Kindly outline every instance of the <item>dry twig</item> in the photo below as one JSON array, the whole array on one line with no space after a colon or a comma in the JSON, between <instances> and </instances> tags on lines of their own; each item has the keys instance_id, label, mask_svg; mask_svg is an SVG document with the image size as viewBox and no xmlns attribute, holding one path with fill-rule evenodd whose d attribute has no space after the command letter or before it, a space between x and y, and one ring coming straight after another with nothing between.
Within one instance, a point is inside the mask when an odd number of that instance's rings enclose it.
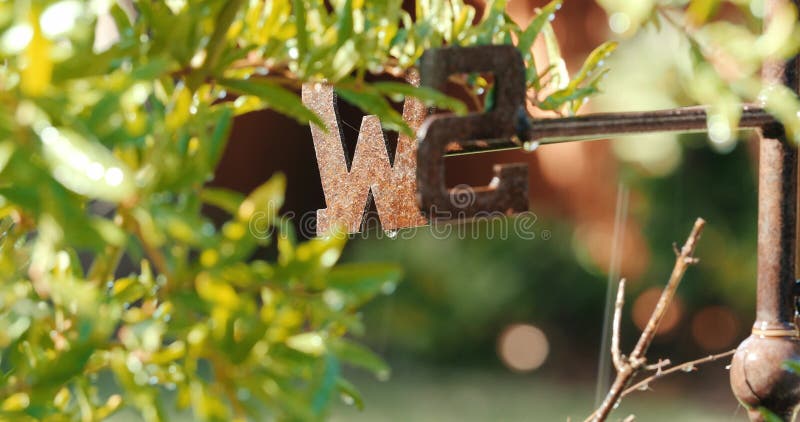
<instances>
[{"instance_id":1,"label":"dry twig","mask_svg":"<svg viewBox=\"0 0 800 422\"><path fill-rule=\"evenodd\" d=\"M617 371L621 370L624 365L623 359L619 347L619 336L622 309L624 305L624 290L626 281L623 277L619 283L613 319L611 346L611 350L613 363Z\"/></svg>"},{"instance_id":2,"label":"dry twig","mask_svg":"<svg viewBox=\"0 0 800 422\"><path fill-rule=\"evenodd\" d=\"M735 353L736 349L733 349L722 353L711 355L664 369L660 366L656 373L640 381L624 390L620 397L623 397L635 391L647 389L652 381L675 372L683 371L684 372L690 372L696 369L696 366L701 364L715 361L727 357L731 356Z\"/></svg>"},{"instance_id":3,"label":"dry twig","mask_svg":"<svg viewBox=\"0 0 800 422\"><path fill-rule=\"evenodd\" d=\"M640 370L646 367L646 353L652 341L681 280L689 265L699 262L693 255L696 245L705 223L702 218L698 217L688 238L676 257L676 261L669 279L643 332L629 357L623 358L619 350L619 322L624 301L624 280L620 282L615 309L612 337L612 355L617 372L615 380L599 408L588 417L587 421L597 422L606 420L611 411L628 389L626 387ZM658 371L662 374L667 371ZM664 367L662 363L658 368Z\"/></svg>"}]
</instances>

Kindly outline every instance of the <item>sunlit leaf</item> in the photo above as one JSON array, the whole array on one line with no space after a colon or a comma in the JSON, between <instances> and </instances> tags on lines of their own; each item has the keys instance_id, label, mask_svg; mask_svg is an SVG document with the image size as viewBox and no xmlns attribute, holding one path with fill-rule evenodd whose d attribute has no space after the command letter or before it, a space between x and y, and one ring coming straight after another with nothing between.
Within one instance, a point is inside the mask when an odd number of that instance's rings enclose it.
<instances>
[{"instance_id":1,"label":"sunlit leaf","mask_svg":"<svg viewBox=\"0 0 800 422\"><path fill-rule=\"evenodd\" d=\"M340 360L351 365L367 370L382 379L386 379L390 373L390 369L383 359L365 347L345 339L338 339L330 342L331 352L335 354Z\"/></svg>"},{"instance_id":2,"label":"sunlit leaf","mask_svg":"<svg viewBox=\"0 0 800 422\"><path fill-rule=\"evenodd\" d=\"M427 106L451 110L457 114L463 114L467 112L467 109L463 102L455 98L446 95L434 89L427 87L416 87L405 83L393 82L377 82L372 85L375 89L385 95L392 97L393 95L410 96L417 98L425 102ZM403 98L396 98L399 100Z\"/></svg>"},{"instance_id":3,"label":"sunlit leaf","mask_svg":"<svg viewBox=\"0 0 800 422\"><path fill-rule=\"evenodd\" d=\"M311 122L320 126L324 126L319 117L313 112L304 106L299 97L295 94L283 88L279 85L263 79L238 80L228 79L223 79L219 83L241 94L253 95L261 99L266 107L274 109L279 112L287 114L302 123L307 123Z\"/></svg>"},{"instance_id":4,"label":"sunlit leaf","mask_svg":"<svg viewBox=\"0 0 800 422\"><path fill-rule=\"evenodd\" d=\"M353 85L338 85L335 89L336 93L348 102L355 105L365 112L382 117L381 124L389 129L399 131L409 136L413 136L413 131L405 122L402 117L390 104L377 89L365 86L357 87Z\"/></svg>"},{"instance_id":5,"label":"sunlit leaf","mask_svg":"<svg viewBox=\"0 0 800 422\"><path fill-rule=\"evenodd\" d=\"M55 178L66 187L79 194L115 202L119 202L133 195L135 188L130 170L102 145L88 140L76 132L66 128L45 127L40 133L44 155Z\"/></svg>"},{"instance_id":6,"label":"sunlit leaf","mask_svg":"<svg viewBox=\"0 0 800 422\"><path fill-rule=\"evenodd\" d=\"M552 15L561 7L563 0L553 0L536 13L537 14L526 28L519 36L517 47L522 55L524 60L529 61L532 57L532 47L535 40L537 38L545 24L549 21Z\"/></svg>"},{"instance_id":7,"label":"sunlit leaf","mask_svg":"<svg viewBox=\"0 0 800 422\"><path fill-rule=\"evenodd\" d=\"M53 62L51 58L51 43L43 34L40 26L38 13L32 11L28 22L33 29L33 34L24 54L27 65L21 72L21 89L24 94L35 97L44 94L51 81L53 69Z\"/></svg>"}]
</instances>

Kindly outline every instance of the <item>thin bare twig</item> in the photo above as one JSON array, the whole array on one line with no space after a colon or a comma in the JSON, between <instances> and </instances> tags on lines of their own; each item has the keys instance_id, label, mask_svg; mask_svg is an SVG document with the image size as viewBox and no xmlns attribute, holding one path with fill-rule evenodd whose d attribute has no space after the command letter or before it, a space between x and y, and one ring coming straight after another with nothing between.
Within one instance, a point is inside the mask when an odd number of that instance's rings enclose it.
<instances>
[{"instance_id":1,"label":"thin bare twig","mask_svg":"<svg viewBox=\"0 0 800 422\"><path fill-rule=\"evenodd\" d=\"M624 363L619 347L620 331L620 326L622 310L624 305L625 279L623 278L619 282L614 314L613 319L611 345L612 361L617 371L622 370Z\"/></svg>"},{"instance_id":2,"label":"thin bare twig","mask_svg":"<svg viewBox=\"0 0 800 422\"><path fill-rule=\"evenodd\" d=\"M695 367L701 364L715 361L726 357L731 356L735 353L736 349L732 349L723 353L711 355L668 368L667 369L659 368L656 373L640 381L623 391L621 398L635 391L640 390L648 386L653 381L670 374L680 371L689 372L697 368Z\"/></svg>"},{"instance_id":3,"label":"thin bare twig","mask_svg":"<svg viewBox=\"0 0 800 422\"><path fill-rule=\"evenodd\" d=\"M646 366L646 353L653 339L670 303L671 303L679 284L689 265L696 263L697 259L693 255L697 242L705 224L703 218L698 218L695 222L691 232L685 243L679 252L669 279L650 318L633 351L627 359L622 359L621 353L618 357L620 363L615 380L599 408L592 413L586 420L596 422L605 421L611 411L621 398L628 385L638 372ZM617 308L615 312L615 321L619 312ZM616 333L618 337L618 328L615 328Z\"/></svg>"},{"instance_id":4,"label":"thin bare twig","mask_svg":"<svg viewBox=\"0 0 800 422\"><path fill-rule=\"evenodd\" d=\"M651 365L647 365L643 368L648 371L652 371L652 370L660 372L664 367L671 365L671 363L670 359L658 359L660 360L656 363Z\"/></svg>"}]
</instances>

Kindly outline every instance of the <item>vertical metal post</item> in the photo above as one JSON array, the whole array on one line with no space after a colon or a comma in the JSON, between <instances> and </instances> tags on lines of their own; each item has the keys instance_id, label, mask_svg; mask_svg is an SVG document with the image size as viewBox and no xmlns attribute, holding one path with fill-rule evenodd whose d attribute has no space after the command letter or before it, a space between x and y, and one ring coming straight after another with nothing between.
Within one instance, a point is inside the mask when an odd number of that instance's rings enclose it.
<instances>
[{"instance_id":1,"label":"vertical metal post","mask_svg":"<svg viewBox=\"0 0 800 422\"><path fill-rule=\"evenodd\" d=\"M792 420L800 400L800 376L786 370L783 364L786 360L800 358L800 340L794 320L795 274L797 227L797 176L798 156L796 146L787 141L783 129L774 125L763 127L760 140L759 183L757 305L756 319L750 336L739 347L733 359L730 371L732 389L738 400L748 407L750 420L759 421L766 419L760 407L765 408L787 421ZM766 83L783 83L798 92L798 57L786 63L780 62L766 64L762 75ZM769 0L768 5L767 25L777 10L779 0Z\"/></svg>"}]
</instances>

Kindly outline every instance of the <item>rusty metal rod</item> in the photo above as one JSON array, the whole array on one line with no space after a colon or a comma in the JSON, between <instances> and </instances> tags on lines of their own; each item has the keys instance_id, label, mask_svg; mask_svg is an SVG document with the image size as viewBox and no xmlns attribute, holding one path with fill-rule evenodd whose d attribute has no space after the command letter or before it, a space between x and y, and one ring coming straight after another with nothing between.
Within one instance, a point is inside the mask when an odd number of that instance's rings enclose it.
<instances>
[{"instance_id":1,"label":"rusty metal rod","mask_svg":"<svg viewBox=\"0 0 800 422\"><path fill-rule=\"evenodd\" d=\"M700 106L674 109L640 112L598 113L566 118L533 119L527 116L518 120L518 139L503 139L479 141L468 145L453 145L448 147L447 156L453 155L522 148L524 142L536 142L543 144L577 141L604 139L618 135L658 132L707 132L708 107ZM753 105L743 105L738 129L750 129L776 124L776 120L761 107Z\"/></svg>"}]
</instances>

